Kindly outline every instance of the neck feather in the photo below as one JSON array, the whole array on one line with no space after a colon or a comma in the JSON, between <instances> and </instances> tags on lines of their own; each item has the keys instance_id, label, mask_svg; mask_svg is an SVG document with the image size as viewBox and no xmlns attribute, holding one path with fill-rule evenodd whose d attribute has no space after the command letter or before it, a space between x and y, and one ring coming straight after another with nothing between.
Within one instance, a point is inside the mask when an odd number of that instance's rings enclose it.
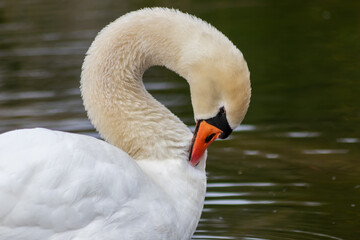
<instances>
[{"instance_id":1,"label":"neck feather","mask_svg":"<svg viewBox=\"0 0 360 240\"><path fill-rule=\"evenodd\" d=\"M103 138L126 152L136 160L145 159L188 158L187 152L191 139L191 132L181 121L165 107L151 96L144 87L142 80L142 75L147 68L154 65L163 65L186 77L187 73L180 63L181 59L180 53L181 39L171 38L171 34L163 34L174 32L173 24L158 18L165 18L162 14L147 16L143 14L140 18L135 11L122 17L110 24L100 32L91 46L84 61L81 78L81 89L85 107L92 122Z\"/></svg>"}]
</instances>

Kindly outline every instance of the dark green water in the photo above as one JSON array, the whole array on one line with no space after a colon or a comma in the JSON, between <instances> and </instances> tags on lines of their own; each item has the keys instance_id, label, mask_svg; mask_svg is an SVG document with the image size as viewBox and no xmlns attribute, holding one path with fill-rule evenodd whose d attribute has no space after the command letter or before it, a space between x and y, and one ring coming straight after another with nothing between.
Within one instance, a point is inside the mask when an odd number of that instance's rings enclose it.
<instances>
[{"instance_id":1,"label":"dark green water","mask_svg":"<svg viewBox=\"0 0 360 240\"><path fill-rule=\"evenodd\" d=\"M246 240L319 239L360 239L360 1L352 0L343 1L327 0L299 1L295 0L189 1L173 4L169 1L65 0L0 0L0 133L18 128L43 127L97 136L84 111L78 89L80 70L84 54L98 31L108 23L126 12L147 6L165 6L178 8L198 16L211 23L231 39L242 51L247 59L251 74L253 93L251 106L242 127L237 130L229 140L214 142L210 148L207 167L209 185L204 211L194 239L242 239ZM187 83L172 72L162 68L153 68L145 73L146 85L152 94L186 122L189 126L194 126Z\"/></svg>"}]
</instances>

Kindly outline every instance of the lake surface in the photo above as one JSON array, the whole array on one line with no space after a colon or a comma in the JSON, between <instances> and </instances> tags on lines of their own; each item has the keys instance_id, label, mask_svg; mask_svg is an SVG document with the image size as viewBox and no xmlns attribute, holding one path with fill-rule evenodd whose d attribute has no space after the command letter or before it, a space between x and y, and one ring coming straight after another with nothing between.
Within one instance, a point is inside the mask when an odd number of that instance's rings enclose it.
<instances>
[{"instance_id":1,"label":"lake surface","mask_svg":"<svg viewBox=\"0 0 360 240\"><path fill-rule=\"evenodd\" d=\"M228 140L217 141L211 145L207 162L208 188L204 210L194 239L234 239L253 240L314 239L360 239L360 1L353 0L341 1L254 0L236 1L185 1L172 5L168 1L68 0L56 1L34 0L0 0L0 133L18 128L41 127L98 136L88 119L81 102L79 87L80 68L86 51L98 31L107 24L126 12L147 6L165 6L178 8L193 14L211 23L231 39L243 52L250 68L253 92L251 106L242 126L237 129ZM144 80L148 90L192 128L194 124L187 83L175 74L163 68L155 67L145 73Z\"/></svg>"}]
</instances>

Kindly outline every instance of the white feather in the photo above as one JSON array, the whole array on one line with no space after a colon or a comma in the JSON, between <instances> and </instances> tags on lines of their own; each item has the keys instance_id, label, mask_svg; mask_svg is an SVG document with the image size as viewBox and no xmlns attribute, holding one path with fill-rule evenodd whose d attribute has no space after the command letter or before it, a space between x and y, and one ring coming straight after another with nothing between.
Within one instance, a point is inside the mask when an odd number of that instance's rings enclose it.
<instances>
[{"instance_id":1,"label":"white feather","mask_svg":"<svg viewBox=\"0 0 360 240\"><path fill-rule=\"evenodd\" d=\"M182 161L170 160L163 166L157 162L145 161L140 166L146 166L146 174L133 159L119 149L105 142L91 137L43 129L27 129L0 134L0 239L120 239L179 239L186 239L190 237L197 223L202 202L196 199L203 199L205 177L202 173ZM178 222L187 220L188 230ZM173 173L189 175L186 177L173 175Z\"/></svg>"}]
</instances>

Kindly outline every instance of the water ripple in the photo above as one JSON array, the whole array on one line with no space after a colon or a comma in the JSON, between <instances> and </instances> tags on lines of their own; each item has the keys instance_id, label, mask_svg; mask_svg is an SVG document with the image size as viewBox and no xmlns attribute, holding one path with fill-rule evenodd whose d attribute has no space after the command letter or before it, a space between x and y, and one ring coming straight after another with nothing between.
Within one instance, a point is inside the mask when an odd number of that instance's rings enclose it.
<instances>
[{"instance_id":1,"label":"water ripple","mask_svg":"<svg viewBox=\"0 0 360 240\"><path fill-rule=\"evenodd\" d=\"M247 237L244 237L243 240L268 240L263 238Z\"/></svg>"},{"instance_id":2,"label":"water ripple","mask_svg":"<svg viewBox=\"0 0 360 240\"><path fill-rule=\"evenodd\" d=\"M38 48L20 48L13 50L0 51L0 57L7 57L11 56L24 57L45 56L51 56L72 55L82 55L86 52L86 48L84 47L64 47L50 48L40 47Z\"/></svg>"},{"instance_id":3,"label":"water ripple","mask_svg":"<svg viewBox=\"0 0 360 240\"><path fill-rule=\"evenodd\" d=\"M360 142L360 138L339 138L338 137L337 142L344 143L358 143Z\"/></svg>"},{"instance_id":4,"label":"water ripple","mask_svg":"<svg viewBox=\"0 0 360 240\"><path fill-rule=\"evenodd\" d=\"M309 187L309 184L307 183L284 183L280 184L278 183L260 182L249 182L247 183L208 183L208 187L271 187L275 186L282 187L290 186L295 187Z\"/></svg>"},{"instance_id":5,"label":"water ripple","mask_svg":"<svg viewBox=\"0 0 360 240\"><path fill-rule=\"evenodd\" d=\"M206 195L206 197L226 197L241 196L245 196L250 194L247 193L232 193L216 192L207 192Z\"/></svg>"},{"instance_id":6,"label":"water ripple","mask_svg":"<svg viewBox=\"0 0 360 240\"><path fill-rule=\"evenodd\" d=\"M285 133L286 138L287 137L294 138L312 138L317 137L321 135L319 132L287 132L289 133Z\"/></svg>"},{"instance_id":7,"label":"water ripple","mask_svg":"<svg viewBox=\"0 0 360 240\"><path fill-rule=\"evenodd\" d=\"M304 150L303 153L306 154L310 155L315 154L345 154L349 152L349 150L343 149L314 149L310 150Z\"/></svg>"},{"instance_id":8,"label":"water ripple","mask_svg":"<svg viewBox=\"0 0 360 240\"><path fill-rule=\"evenodd\" d=\"M38 99L49 98L53 97L54 96L54 92L50 91L29 91L27 92L8 93L0 93L0 101L20 100Z\"/></svg>"},{"instance_id":9,"label":"water ripple","mask_svg":"<svg viewBox=\"0 0 360 240\"><path fill-rule=\"evenodd\" d=\"M210 235L195 235L194 234L193 239L237 239L233 237L218 236Z\"/></svg>"},{"instance_id":10,"label":"water ripple","mask_svg":"<svg viewBox=\"0 0 360 240\"><path fill-rule=\"evenodd\" d=\"M147 90L153 91L156 90L162 90L177 89L181 88L182 84L175 83L169 82L145 82L144 84Z\"/></svg>"},{"instance_id":11,"label":"water ripple","mask_svg":"<svg viewBox=\"0 0 360 240\"><path fill-rule=\"evenodd\" d=\"M312 232L305 231L301 230L297 230L295 229L291 230L279 228L273 228L268 230L283 232L298 233L299 233L308 235L316 237L321 237L329 239L339 240L343 240L343 238L341 238L325 234Z\"/></svg>"},{"instance_id":12,"label":"water ripple","mask_svg":"<svg viewBox=\"0 0 360 240\"><path fill-rule=\"evenodd\" d=\"M242 125L240 125L234 129L234 132L247 131L252 131L257 130L257 127L254 125L240 124Z\"/></svg>"},{"instance_id":13,"label":"water ripple","mask_svg":"<svg viewBox=\"0 0 360 240\"><path fill-rule=\"evenodd\" d=\"M301 201L284 201L264 200L253 200L233 199L222 199L220 200L207 200L205 201L205 205L280 205L285 206L283 205L289 206L287 205L294 206L309 206L307 207L321 206L325 204L319 202Z\"/></svg>"}]
</instances>

